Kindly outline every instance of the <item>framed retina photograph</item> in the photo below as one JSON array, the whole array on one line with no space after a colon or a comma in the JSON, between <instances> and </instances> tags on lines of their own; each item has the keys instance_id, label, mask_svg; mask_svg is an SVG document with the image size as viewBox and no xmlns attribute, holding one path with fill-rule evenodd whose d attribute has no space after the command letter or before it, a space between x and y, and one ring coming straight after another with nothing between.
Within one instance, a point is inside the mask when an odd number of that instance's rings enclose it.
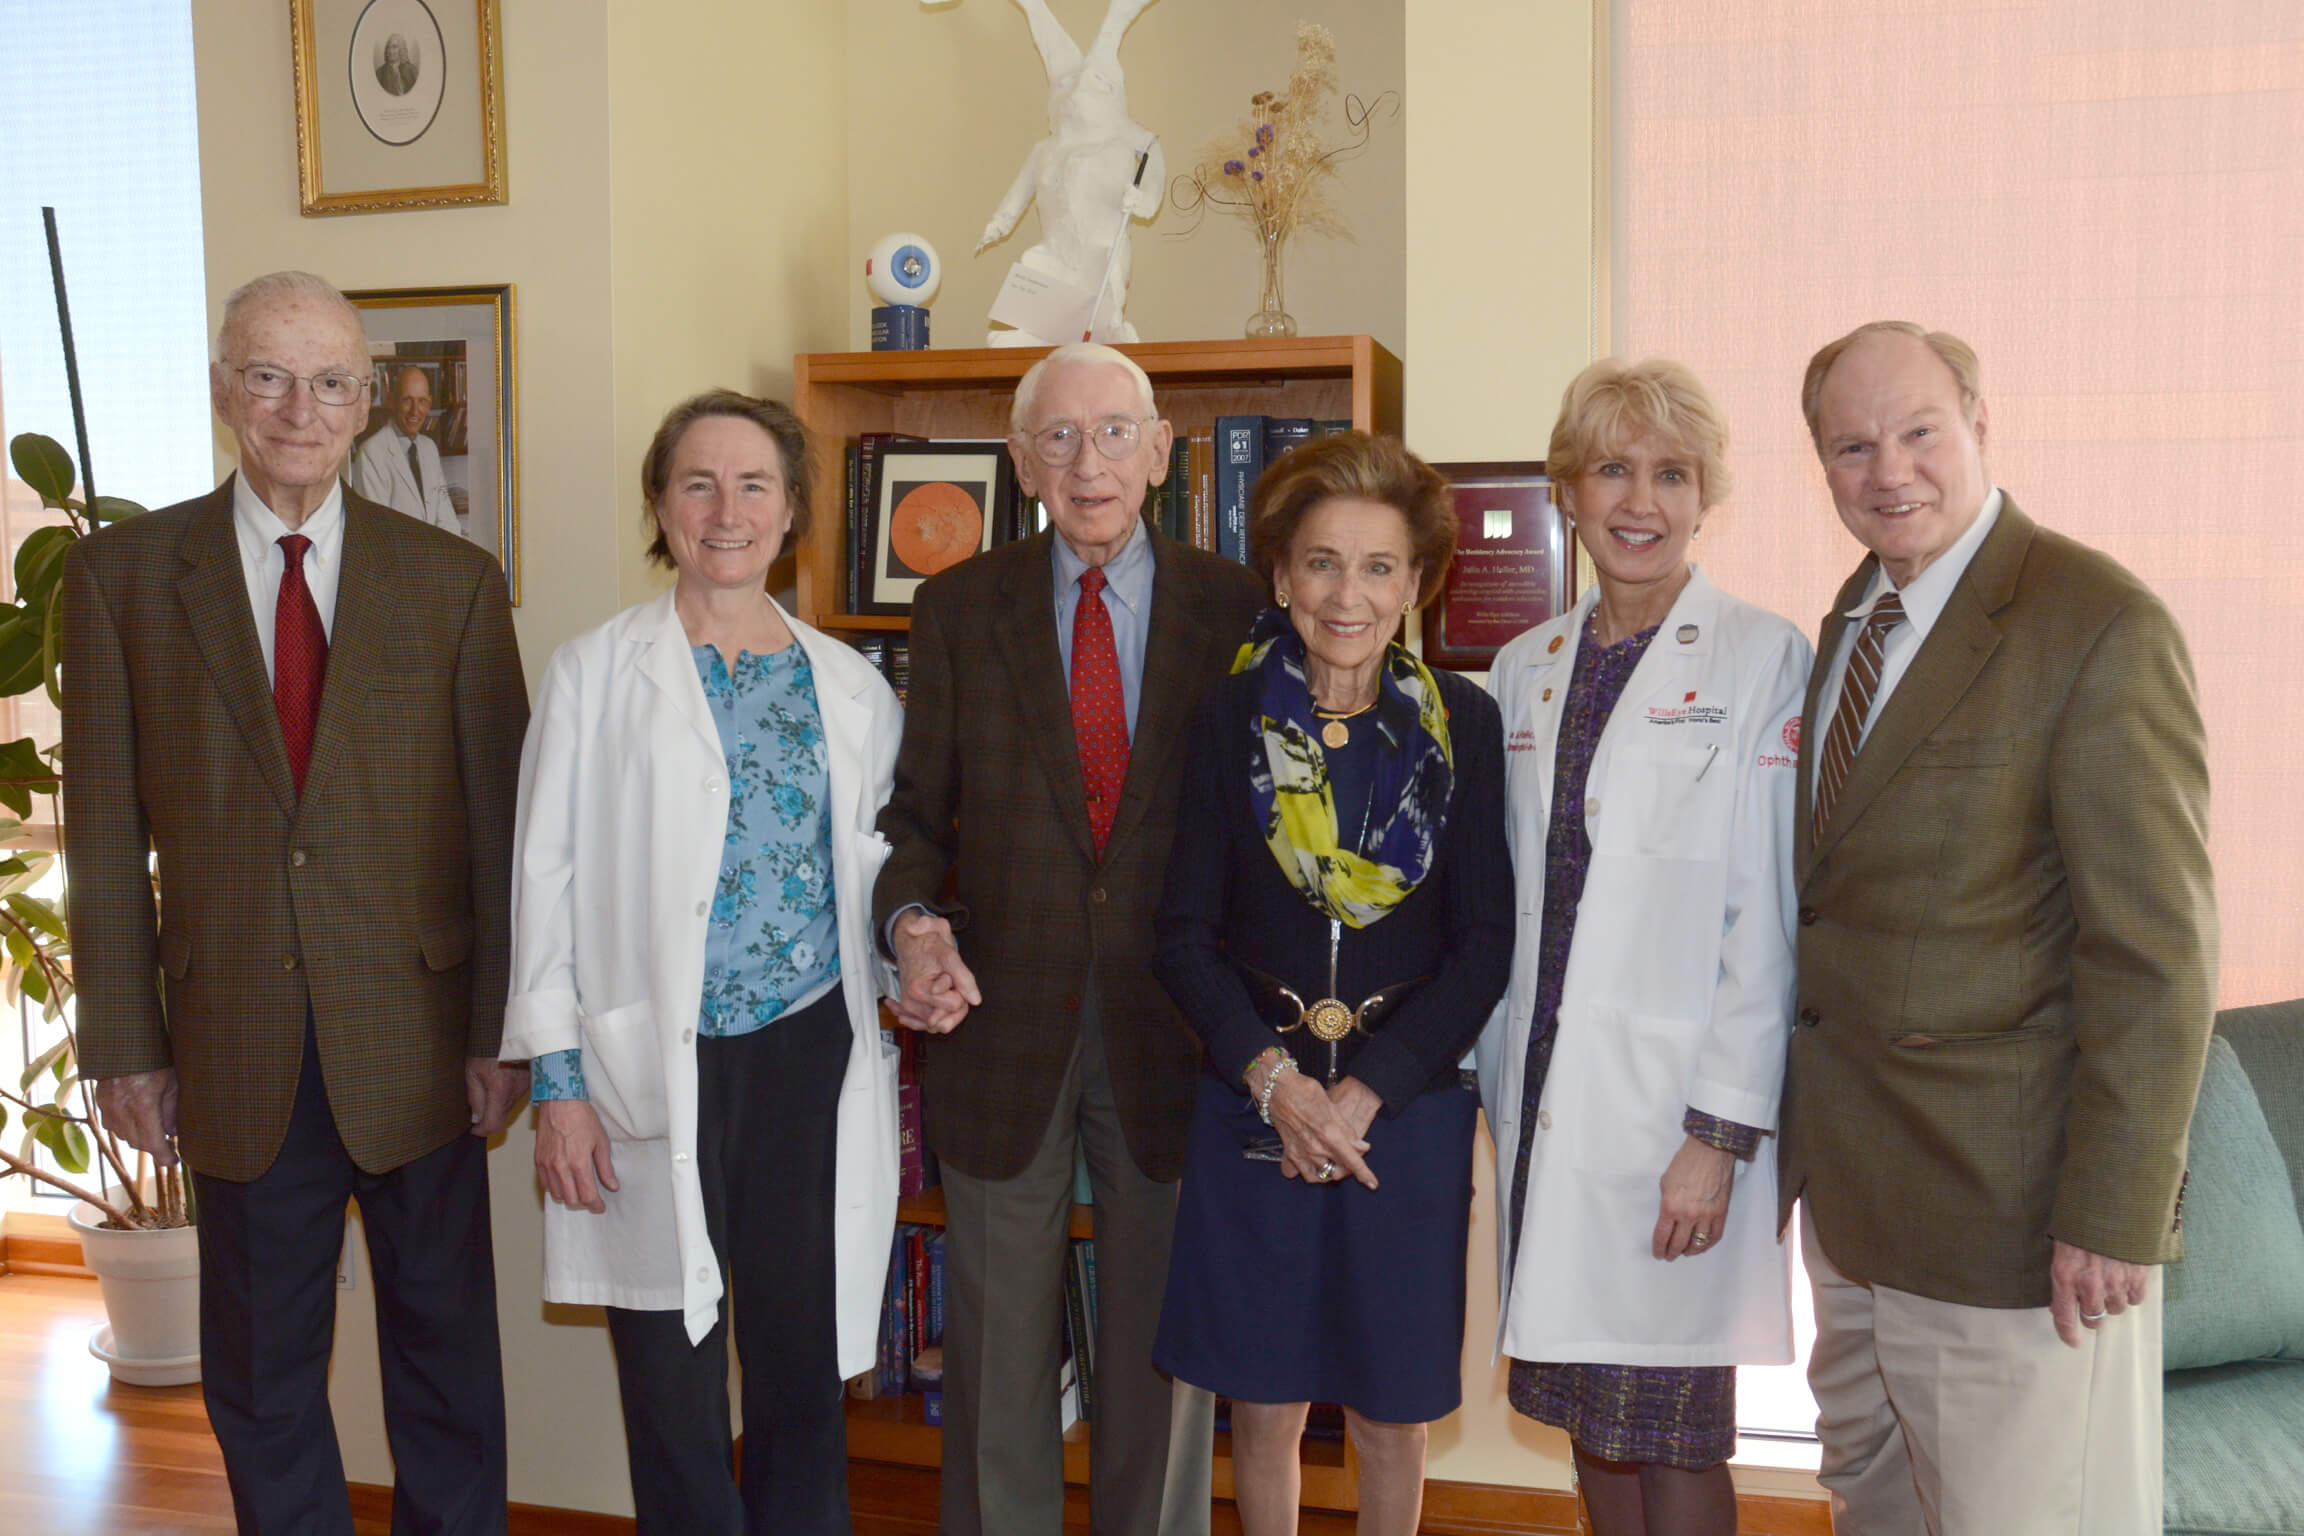
<instances>
[{"instance_id":1,"label":"framed retina photograph","mask_svg":"<svg viewBox=\"0 0 2304 1536\"><path fill-rule=\"evenodd\" d=\"M868 567L859 594L859 612L870 614L907 614L923 580L1006 539L1003 523L1014 493L1013 468L1004 445L995 439L891 444L881 453L865 551Z\"/></svg>"}]
</instances>

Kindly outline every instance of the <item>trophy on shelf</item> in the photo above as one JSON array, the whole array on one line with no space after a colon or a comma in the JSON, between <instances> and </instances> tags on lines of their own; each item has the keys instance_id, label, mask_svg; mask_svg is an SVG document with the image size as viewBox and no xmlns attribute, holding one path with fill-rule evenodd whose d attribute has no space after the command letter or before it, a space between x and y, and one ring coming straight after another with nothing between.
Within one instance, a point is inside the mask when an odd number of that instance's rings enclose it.
<instances>
[{"instance_id":1,"label":"trophy on shelf","mask_svg":"<svg viewBox=\"0 0 2304 1536\"><path fill-rule=\"evenodd\" d=\"M901 231L883 237L871 249L864 264L868 287L880 304L871 310L871 350L923 350L929 347L929 317L927 307L941 285L942 265L934 246L922 235Z\"/></svg>"}]
</instances>

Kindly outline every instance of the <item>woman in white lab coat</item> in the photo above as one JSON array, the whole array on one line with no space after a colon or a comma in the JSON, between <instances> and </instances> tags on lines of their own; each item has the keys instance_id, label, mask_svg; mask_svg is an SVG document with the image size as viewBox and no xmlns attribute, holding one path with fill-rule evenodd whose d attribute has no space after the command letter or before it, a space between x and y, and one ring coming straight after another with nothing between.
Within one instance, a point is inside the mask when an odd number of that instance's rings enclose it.
<instances>
[{"instance_id":1,"label":"woman in white lab coat","mask_svg":"<svg viewBox=\"0 0 2304 1536\"><path fill-rule=\"evenodd\" d=\"M1512 1358L1509 1398L1518 1411L1568 1430L1597 1533L1733 1533L1734 1364L1790 1360L1788 1256L1777 1239L1773 1155L1762 1146L1777 1113L1794 985L1790 858L1799 718L1811 649L1791 623L1720 592L1686 556L1707 511L1726 494L1725 424L1700 383L1678 363L1606 361L1591 366L1567 390L1546 467L1599 581L1569 613L1519 636L1497 657L1488 683L1503 710L1518 919L1511 981L1478 1046L1481 1089L1498 1154L1501 1350Z\"/></svg>"},{"instance_id":2,"label":"woman in white lab coat","mask_svg":"<svg viewBox=\"0 0 2304 1536\"><path fill-rule=\"evenodd\" d=\"M513 890L513 978L502 1055L535 1060L538 1175L546 1190L546 1299L605 1306L616 1356L640 1533L848 1531L842 1379L870 1366L898 1195L894 1049L877 1024L886 982L870 929L871 889L888 847L872 826L889 789L902 716L888 684L852 649L787 616L765 591L767 569L810 511L809 456L799 420L782 404L716 390L673 409L642 465L652 558L678 572L674 589L561 646L548 668L524 752ZM740 1491L732 1479L725 1336L731 1285L743 1374L744 1464Z\"/></svg>"}]
</instances>

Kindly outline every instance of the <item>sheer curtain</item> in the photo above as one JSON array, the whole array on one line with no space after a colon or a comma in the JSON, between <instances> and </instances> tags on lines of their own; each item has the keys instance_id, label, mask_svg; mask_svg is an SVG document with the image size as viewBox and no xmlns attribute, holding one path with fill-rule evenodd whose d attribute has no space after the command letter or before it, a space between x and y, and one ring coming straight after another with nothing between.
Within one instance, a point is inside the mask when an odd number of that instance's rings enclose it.
<instances>
[{"instance_id":1,"label":"sheer curtain","mask_svg":"<svg viewBox=\"0 0 2304 1536\"><path fill-rule=\"evenodd\" d=\"M1698 542L1698 557L1728 589L1791 616L1810 631L1860 552L1833 515L1798 409L1798 381L1812 349L1866 319L1899 317L1959 333L1979 350L1991 420L1987 468L2032 516L2117 557L2170 603L2191 644L2210 733L2213 845L2223 926L2222 1002L2264 1002L2304 993L2304 824L2296 672L2304 662L2304 234L2304 8L2289 0L2074 0L2026 5L1950 0L1614 0L1611 291L1617 351L1681 357L1719 394L1731 420L1736 493Z\"/></svg>"},{"instance_id":2,"label":"sheer curtain","mask_svg":"<svg viewBox=\"0 0 2304 1536\"><path fill-rule=\"evenodd\" d=\"M1725 588L1792 617L1810 632L1860 553L1834 515L1798 409L1801 371L1815 347L1870 318L1905 318L1960 334L1979 350L1991 419L1987 467L2029 514L2118 558L2170 603L2193 649L2210 738L2213 847L2223 928L2221 1001L2248 1004L2304 994L2304 773L2297 763L2304 631L2304 139L2304 8L2289 0L2047 0L1612 0L1609 269L1614 351L1682 358L1719 394L1731 422L1735 496L1707 526L1696 554ZM1797 1380L1748 1371L1747 1424L1800 1419L1761 1402L1800 1396Z\"/></svg>"}]
</instances>

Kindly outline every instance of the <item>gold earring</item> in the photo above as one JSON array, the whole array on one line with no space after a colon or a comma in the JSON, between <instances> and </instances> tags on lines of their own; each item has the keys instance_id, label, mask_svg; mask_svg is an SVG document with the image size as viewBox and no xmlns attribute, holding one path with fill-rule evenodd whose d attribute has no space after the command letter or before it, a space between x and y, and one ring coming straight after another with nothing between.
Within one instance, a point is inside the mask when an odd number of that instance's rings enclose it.
<instances>
[{"instance_id":1,"label":"gold earring","mask_svg":"<svg viewBox=\"0 0 2304 1536\"><path fill-rule=\"evenodd\" d=\"M1282 592L1277 595L1277 605L1280 609L1285 610L1289 607L1289 597L1287 593Z\"/></svg>"},{"instance_id":2,"label":"gold earring","mask_svg":"<svg viewBox=\"0 0 2304 1536\"><path fill-rule=\"evenodd\" d=\"M1411 599L1403 603L1402 614L1406 615L1414 612L1414 601Z\"/></svg>"}]
</instances>

